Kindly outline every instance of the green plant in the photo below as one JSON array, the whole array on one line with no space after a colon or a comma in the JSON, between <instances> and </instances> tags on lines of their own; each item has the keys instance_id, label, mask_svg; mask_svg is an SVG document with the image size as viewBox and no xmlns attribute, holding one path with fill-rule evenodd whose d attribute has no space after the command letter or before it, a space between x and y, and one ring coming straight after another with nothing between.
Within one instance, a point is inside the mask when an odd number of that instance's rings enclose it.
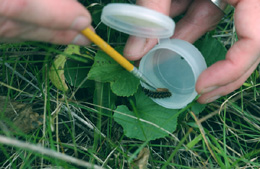
<instances>
[{"instance_id":1,"label":"green plant","mask_svg":"<svg viewBox=\"0 0 260 169\"><path fill-rule=\"evenodd\" d=\"M82 47L72 45L66 46L53 45L44 43L28 42L24 43L0 44L0 93L24 104L33 105L33 111L37 111L44 117L42 126L30 133L19 132L12 124L10 128L5 128L1 118L0 125L0 167L25 168L56 167L69 168L84 167L117 168L131 168L148 165L148 168L237 168L244 167L259 168L259 137L260 133L259 106L259 74L257 70L239 90L208 105L200 105L195 101L181 110L172 110L161 107L155 103L140 90L139 80L126 71L94 45ZM226 16L216 30L209 32L194 44L201 51L209 66L218 60L224 59L227 50L236 38L233 28L232 15ZM100 22L100 14L107 1L92 3L82 2L91 11L96 32L121 53L128 36L107 27ZM3 106L9 103L7 99ZM126 2L121 0L116 2Z\"/></svg>"},{"instance_id":2,"label":"green plant","mask_svg":"<svg viewBox=\"0 0 260 169\"><path fill-rule=\"evenodd\" d=\"M109 83L110 87L107 89L112 91L117 97L125 97L129 106L113 103L118 106L114 114L115 121L123 126L125 133L128 137L148 141L163 137L171 133L176 129L178 115L183 111L163 108L155 103L149 98L145 96L143 90L138 90L139 80L123 68L105 53L99 50L94 57L94 62L90 70L88 69L79 69L75 71L75 65L71 64L71 60L67 61L67 66L65 70L64 69L65 62L60 62L61 58L65 61L65 55L58 55L53 64L56 68L61 64L63 64L62 71L56 72L51 69L50 77L55 85L62 90L67 87L63 74L69 74L65 76L70 82L71 85L79 87L86 87L85 82L81 85L76 84L83 80L85 76L87 79L102 83ZM208 66L214 63L218 60L224 59L227 50L222 46L220 42L210 36L206 36L203 40L196 42L196 46L201 50L206 60ZM72 54L76 53L80 55L78 47L73 53L70 49L74 46L70 44L63 53L68 54ZM203 106L198 104L193 108L202 107L196 114L203 110ZM122 55L123 47L116 47L116 48ZM86 63L86 65L82 64L82 67L89 67L89 63ZM133 127L133 124L138 124L137 126ZM161 128L167 130L162 132ZM118 114L117 112L120 112L124 114ZM129 115L133 117L129 119ZM73 66L70 69L69 65ZM183 109L188 109L189 106ZM156 127L151 125L151 124L156 125ZM77 78L81 80L78 82Z\"/></svg>"}]
</instances>

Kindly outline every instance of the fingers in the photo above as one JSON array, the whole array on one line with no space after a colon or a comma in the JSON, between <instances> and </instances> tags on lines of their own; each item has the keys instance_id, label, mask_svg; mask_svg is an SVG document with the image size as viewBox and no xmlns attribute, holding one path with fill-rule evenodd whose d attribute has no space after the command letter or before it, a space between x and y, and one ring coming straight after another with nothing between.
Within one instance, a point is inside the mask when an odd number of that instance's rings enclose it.
<instances>
[{"instance_id":1,"label":"fingers","mask_svg":"<svg viewBox=\"0 0 260 169\"><path fill-rule=\"evenodd\" d=\"M176 16L184 12L188 7L192 0L183 0L181 1L177 0L173 0L172 2L169 0L161 2L163 1L155 0L150 1L144 0L140 0L136 2L138 5L146 7L157 11L162 13L166 15L170 15L172 17ZM141 58L158 43L158 39L153 39L143 38L132 36L130 36L125 46L124 53L124 55L127 59L132 60L138 60Z\"/></svg>"},{"instance_id":2,"label":"fingers","mask_svg":"<svg viewBox=\"0 0 260 169\"><path fill-rule=\"evenodd\" d=\"M41 28L36 28L32 31L34 32L28 32L20 35L19 38L24 41L24 40L37 41L48 42L56 44L63 44L63 45L67 44L86 45L90 44L91 42L82 35L77 32L78 31L70 30L58 30L48 29L40 27Z\"/></svg>"},{"instance_id":3,"label":"fingers","mask_svg":"<svg viewBox=\"0 0 260 169\"><path fill-rule=\"evenodd\" d=\"M229 0L227 1L236 8L234 18L235 16L235 22L237 34L240 40L233 45L229 50L224 61L220 61L214 64L202 73L198 79L196 86L196 89L198 93L202 94L198 101L202 103L210 102L219 97L227 94L233 91L241 86L254 70L260 62L260 34L259 36L260 23L255 21L260 17L260 2L256 0Z\"/></svg>"},{"instance_id":4,"label":"fingers","mask_svg":"<svg viewBox=\"0 0 260 169\"><path fill-rule=\"evenodd\" d=\"M215 28L218 23L224 15L222 11L210 1L208 0L194 0L190 5L187 12L183 18L177 23L175 30L175 32L172 38L182 39L191 43L195 42L195 41L207 32Z\"/></svg>"},{"instance_id":5,"label":"fingers","mask_svg":"<svg viewBox=\"0 0 260 169\"><path fill-rule=\"evenodd\" d=\"M186 11L193 0L172 0L172 2L170 6L170 10L169 15L171 17L175 17L185 12Z\"/></svg>"},{"instance_id":6,"label":"fingers","mask_svg":"<svg viewBox=\"0 0 260 169\"><path fill-rule=\"evenodd\" d=\"M133 36L130 36L126 44L124 51L124 55L127 59L132 60L137 60L141 58L143 56L151 49L157 44L158 40L156 39L151 39L141 38ZM150 1L144 0L138 0L137 3L138 5L146 7L157 11L166 15L169 15L170 10L170 6L171 0L166 0L162 1L156 0L148 0Z\"/></svg>"},{"instance_id":7,"label":"fingers","mask_svg":"<svg viewBox=\"0 0 260 169\"><path fill-rule=\"evenodd\" d=\"M192 43L196 41L200 37L207 32L214 29L223 16L223 12L210 1L206 0L198 0L194 1L190 0L185 0L181 1L175 0L171 3L167 1L166 3L162 3L158 1L151 1L139 0L138 4L149 8L154 9L165 14L169 14L174 17L187 10L188 10L184 17L176 24L175 32L172 38L181 39ZM137 60L142 57L157 44L157 39L148 39L135 37L131 36L128 40L126 44L124 52L124 56L130 60Z\"/></svg>"},{"instance_id":8,"label":"fingers","mask_svg":"<svg viewBox=\"0 0 260 169\"><path fill-rule=\"evenodd\" d=\"M130 36L127 41L124 50L124 57L125 57L129 60L137 60L141 59L144 55L156 45L158 41L157 39L149 39L132 36Z\"/></svg>"},{"instance_id":9,"label":"fingers","mask_svg":"<svg viewBox=\"0 0 260 169\"><path fill-rule=\"evenodd\" d=\"M89 26L91 22L91 17L87 10L81 5L77 1L71 0L36 0L38 1L32 0L1 0L0 12L0 16L10 19L23 22L30 23L44 27L56 29L71 29L79 31Z\"/></svg>"},{"instance_id":10,"label":"fingers","mask_svg":"<svg viewBox=\"0 0 260 169\"><path fill-rule=\"evenodd\" d=\"M251 68L240 77L236 80L227 84L227 85L217 87L213 90L209 92L202 94L197 101L201 103L208 103L213 101L221 97L222 96L226 95L237 89L242 86L242 85L252 73L258 65L259 61L257 61ZM211 89L213 89L212 87Z\"/></svg>"},{"instance_id":11,"label":"fingers","mask_svg":"<svg viewBox=\"0 0 260 169\"><path fill-rule=\"evenodd\" d=\"M81 5L77 1L71 0L36 0L38 1L30 0L2 0L0 8L0 33L1 41L23 41L28 40L48 42L59 44L67 44L72 43L80 45L86 45L90 43L88 39L84 37L80 34L80 31L87 27L90 27L91 17L88 11Z\"/></svg>"},{"instance_id":12,"label":"fingers","mask_svg":"<svg viewBox=\"0 0 260 169\"><path fill-rule=\"evenodd\" d=\"M243 39L234 44L232 48L227 52L226 60L217 62L210 67L201 74L198 79L196 85L196 89L198 93L202 94L198 101L201 103L207 103L213 101L219 97L227 94L235 90L240 87L251 74L257 66L259 62L260 49L259 49L257 44L254 40L248 39Z\"/></svg>"},{"instance_id":13,"label":"fingers","mask_svg":"<svg viewBox=\"0 0 260 169\"><path fill-rule=\"evenodd\" d=\"M71 43L79 45L86 45L90 44L90 41L77 31L68 29L53 29L42 27L37 26L37 25L25 23L24 22L14 21L6 19L0 19L0 37L1 37L0 41L3 42L12 42L29 41L27 40L33 41L37 41L48 42L58 44L69 44Z\"/></svg>"}]
</instances>

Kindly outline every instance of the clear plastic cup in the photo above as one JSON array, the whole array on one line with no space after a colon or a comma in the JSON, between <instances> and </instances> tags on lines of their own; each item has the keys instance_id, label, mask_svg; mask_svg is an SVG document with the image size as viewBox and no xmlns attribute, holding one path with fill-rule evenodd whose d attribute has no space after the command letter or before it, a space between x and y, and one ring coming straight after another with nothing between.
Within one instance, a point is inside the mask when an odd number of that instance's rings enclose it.
<instances>
[{"instance_id":1,"label":"clear plastic cup","mask_svg":"<svg viewBox=\"0 0 260 169\"><path fill-rule=\"evenodd\" d=\"M172 94L172 96L168 98L152 98L153 101L162 106L167 108L176 109L182 108L194 100L197 95L195 88L196 81L201 72L207 68L206 63L201 53L191 44L185 41L177 39L168 39L173 35L175 27L174 21L169 17L153 10L135 5L115 3L112 3L103 8L101 18L102 22L114 29L132 35L145 38L158 38L159 43L142 58L140 64L139 69L149 81L153 83L156 88L167 88ZM149 87L141 81L141 85L145 88L149 89Z\"/></svg>"},{"instance_id":2,"label":"clear plastic cup","mask_svg":"<svg viewBox=\"0 0 260 169\"><path fill-rule=\"evenodd\" d=\"M206 69L206 64L204 58L198 50L191 44L185 41L177 39L165 39L160 41L160 43L147 53L141 60L140 64L139 69L144 75L147 78L158 88L167 88L171 92L172 96L168 98L152 98L153 101L164 107L169 108L176 109L185 107L188 104L197 96L197 92L195 90L195 86L197 79L202 71ZM141 85L145 88L150 89L146 84L141 82Z\"/></svg>"}]
</instances>

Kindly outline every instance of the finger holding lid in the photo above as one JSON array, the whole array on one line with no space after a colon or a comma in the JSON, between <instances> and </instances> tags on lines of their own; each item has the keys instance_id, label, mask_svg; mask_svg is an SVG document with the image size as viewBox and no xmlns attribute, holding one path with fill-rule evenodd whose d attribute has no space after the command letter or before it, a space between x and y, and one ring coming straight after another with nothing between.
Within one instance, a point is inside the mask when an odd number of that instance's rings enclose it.
<instances>
[{"instance_id":1,"label":"finger holding lid","mask_svg":"<svg viewBox=\"0 0 260 169\"><path fill-rule=\"evenodd\" d=\"M142 57L157 44L158 40L156 39L152 39L142 38L134 36L131 36L129 37L124 50L124 55L127 59L132 60L138 60ZM150 1L144 0L137 0L137 3L135 4L151 9L169 16L171 1L172 0L166 0L162 1L158 0L148 0Z\"/></svg>"}]
</instances>

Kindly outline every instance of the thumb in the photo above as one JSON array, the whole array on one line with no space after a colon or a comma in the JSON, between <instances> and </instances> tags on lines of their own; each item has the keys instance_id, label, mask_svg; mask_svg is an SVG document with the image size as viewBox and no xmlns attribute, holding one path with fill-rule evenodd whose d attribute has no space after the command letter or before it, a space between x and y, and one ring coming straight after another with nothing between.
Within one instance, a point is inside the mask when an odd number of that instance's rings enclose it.
<instances>
[{"instance_id":1,"label":"thumb","mask_svg":"<svg viewBox=\"0 0 260 169\"><path fill-rule=\"evenodd\" d=\"M156 45L158 40L156 39L149 39L132 36L130 36L126 44L124 51L124 55L127 59L132 60L136 60L140 59L143 56L152 48ZM143 6L147 8L152 9L161 13L166 14L164 15L169 15L171 0L166 0L162 1L158 0L148 0L150 1L144 0L138 0L137 3L137 5Z\"/></svg>"}]
</instances>

